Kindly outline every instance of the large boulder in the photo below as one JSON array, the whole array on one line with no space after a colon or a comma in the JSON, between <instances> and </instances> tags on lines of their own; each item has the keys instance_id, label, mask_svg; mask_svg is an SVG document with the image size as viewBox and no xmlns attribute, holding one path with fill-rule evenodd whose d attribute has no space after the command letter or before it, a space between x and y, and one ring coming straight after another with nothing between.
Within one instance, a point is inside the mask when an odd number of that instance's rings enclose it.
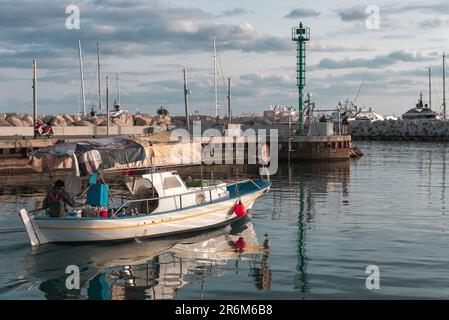
<instances>
[{"instance_id":1,"label":"large boulder","mask_svg":"<svg viewBox=\"0 0 449 320\"><path fill-rule=\"evenodd\" d=\"M89 120L89 123L90 121L93 125L98 126L107 125L105 117L94 117Z\"/></svg>"},{"instance_id":2,"label":"large boulder","mask_svg":"<svg viewBox=\"0 0 449 320\"><path fill-rule=\"evenodd\" d=\"M110 123L111 125L122 126L133 126L134 122L133 118L130 114L123 112L116 116L111 118Z\"/></svg>"},{"instance_id":3,"label":"large boulder","mask_svg":"<svg viewBox=\"0 0 449 320\"><path fill-rule=\"evenodd\" d=\"M72 118L74 123L72 125L76 122L83 120L83 118L79 115L72 115L71 118Z\"/></svg>"},{"instance_id":4,"label":"large boulder","mask_svg":"<svg viewBox=\"0 0 449 320\"><path fill-rule=\"evenodd\" d=\"M265 110L263 113L263 117L272 120L275 118L275 111L273 110Z\"/></svg>"},{"instance_id":5,"label":"large boulder","mask_svg":"<svg viewBox=\"0 0 449 320\"><path fill-rule=\"evenodd\" d=\"M62 115L63 119L64 119L67 126L71 126L73 125L75 121L72 116L68 115Z\"/></svg>"},{"instance_id":6,"label":"large boulder","mask_svg":"<svg viewBox=\"0 0 449 320\"><path fill-rule=\"evenodd\" d=\"M19 115L9 115L8 117L7 115L6 121L10 123L11 126L20 127L24 126L28 126L26 122L25 123Z\"/></svg>"},{"instance_id":7,"label":"large boulder","mask_svg":"<svg viewBox=\"0 0 449 320\"><path fill-rule=\"evenodd\" d=\"M48 123L52 120L53 116L51 115L45 115L47 116L39 117L39 119L40 119L45 123L47 124Z\"/></svg>"},{"instance_id":8,"label":"large boulder","mask_svg":"<svg viewBox=\"0 0 449 320\"><path fill-rule=\"evenodd\" d=\"M135 115L134 118L134 125L137 126L149 126L151 125L153 121L153 117L149 115L145 115L139 114L141 115Z\"/></svg>"},{"instance_id":9,"label":"large boulder","mask_svg":"<svg viewBox=\"0 0 449 320\"><path fill-rule=\"evenodd\" d=\"M9 127L12 125L6 120L0 120L0 127Z\"/></svg>"},{"instance_id":10,"label":"large boulder","mask_svg":"<svg viewBox=\"0 0 449 320\"><path fill-rule=\"evenodd\" d=\"M51 122L51 126L59 127L63 127L67 126L67 123L65 119L62 115L57 115L53 117L52 116Z\"/></svg>"},{"instance_id":11,"label":"large boulder","mask_svg":"<svg viewBox=\"0 0 449 320\"><path fill-rule=\"evenodd\" d=\"M29 115L25 115L22 119L23 123L24 123L28 126L33 126L34 120L33 122L33 118Z\"/></svg>"},{"instance_id":12,"label":"large boulder","mask_svg":"<svg viewBox=\"0 0 449 320\"><path fill-rule=\"evenodd\" d=\"M233 123L247 125L254 125L255 123L255 117L253 116L242 116L234 118L233 119Z\"/></svg>"},{"instance_id":13,"label":"large boulder","mask_svg":"<svg viewBox=\"0 0 449 320\"><path fill-rule=\"evenodd\" d=\"M171 118L168 116L159 115L155 117L155 121L157 125L168 124L172 123L171 122Z\"/></svg>"},{"instance_id":14,"label":"large boulder","mask_svg":"<svg viewBox=\"0 0 449 320\"><path fill-rule=\"evenodd\" d=\"M6 119L6 114L4 113L0 113L0 121L2 121Z\"/></svg>"}]
</instances>

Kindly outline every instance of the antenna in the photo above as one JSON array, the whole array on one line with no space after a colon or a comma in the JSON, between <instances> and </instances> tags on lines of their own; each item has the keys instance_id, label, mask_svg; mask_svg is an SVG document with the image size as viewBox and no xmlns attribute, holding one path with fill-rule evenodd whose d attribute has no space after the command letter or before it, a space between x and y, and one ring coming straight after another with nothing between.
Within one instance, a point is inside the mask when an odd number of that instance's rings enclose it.
<instances>
[{"instance_id":1,"label":"antenna","mask_svg":"<svg viewBox=\"0 0 449 320\"><path fill-rule=\"evenodd\" d=\"M216 38L214 34L213 39L213 48L214 68L214 99L215 117L219 116L218 115L218 107L219 109L218 102L218 89L217 80L218 82L217 75L217 59L216 42Z\"/></svg>"},{"instance_id":2,"label":"antenna","mask_svg":"<svg viewBox=\"0 0 449 320\"><path fill-rule=\"evenodd\" d=\"M305 66L306 68L305 53L306 49L305 47L305 43L310 40L310 27L304 27L301 21L298 27L292 27L292 41L297 42L297 84L299 97L298 102L298 110L299 116L298 121L299 127L298 134L301 135L303 134L304 125L303 102L303 90L305 86Z\"/></svg>"}]
</instances>

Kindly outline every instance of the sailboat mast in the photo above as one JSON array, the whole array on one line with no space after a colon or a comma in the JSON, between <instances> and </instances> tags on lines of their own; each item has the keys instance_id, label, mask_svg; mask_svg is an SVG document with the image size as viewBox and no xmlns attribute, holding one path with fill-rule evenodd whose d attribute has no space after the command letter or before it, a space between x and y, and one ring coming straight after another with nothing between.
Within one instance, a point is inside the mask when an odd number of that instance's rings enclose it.
<instances>
[{"instance_id":1,"label":"sailboat mast","mask_svg":"<svg viewBox=\"0 0 449 320\"><path fill-rule=\"evenodd\" d=\"M100 115L102 112L101 93L101 78L100 63L99 44L97 41L97 58L98 80L98 104Z\"/></svg>"},{"instance_id":2,"label":"sailboat mast","mask_svg":"<svg viewBox=\"0 0 449 320\"><path fill-rule=\"evenodd\" d=\"M228 92L227 96L228 102L228 124L230 124L232 123L231 106L231 78L228 78Z\"/></svg>"},{"instance_id":3,"label":"sailboat mast","mask_svg":"<svg viewBox=\"0 0 449 320\"><path fill-rule=\"evenodd\" d=\"M33 127L35 127L38 119L37 110L37 94L36 90L37 72L37 64L36 60L33 60L33 80L32 84L33 100ZM34 131L34 139L37 136L36 131Z\"/></svg>"},{"instance_id":4,"label":"sailboat mast","mask_svg":"<svg viewBox=\"0 0 449 320\"><path fill-rule=\"evenodd\" d=\"M117 104L120 105L120 96L119 81L118 73L116 73L116 94Z\"/></svg>"},{"instance_id":5,"label":"sailboat mast","mask_svg":"<svg viewBox=\"0 0 449 320\"><path fill-rule=\"evenodd\" d=\"M216 38L214 34L213 40L213 44L214 60L214 100L215 106L214 104L215 110L215 117L219 116L218 115L218 94L217 75L217 61L216 42Z\"/></svg>"},{"instance_id":6,"label":"sailboat mast","mask_svg":"<svg viewBox=\"0 0 449 320\"><path fill-rule=\"evenodd\" d=\"M446 69L446 54L447 53L443 52L443 119L446 120Z\"/></svg>"},{"instance_id":7,"label":"sailboat mast","mask_svg":"<svg viewBox=\"0 0 449 320\"><path fill-rule=\"evenodd\" d=\"M78 41L79 57L80 69L81 91L82 101L83 111L83 115L86 116L86 107L85 94L84 79L83 64L82 55L81 42L80 40Z\"/></svg>"},{"instance_id":8,"label":"sailboat mast","mask_svg":"<svg viewBox=\"0 0 449 320\"><path fill-rule=\"evenodd\" d=\"M107 128L107 135L109 135L109 129L110 125L109 116L109 78L110 77L106 76L106 90L105 88L106 94L106 110Z\"/></svg>"},{"instance_id":9,"label":"sailboat mast","mask_svg":"<svg viewBox=\"0 0 449 320\"><path fill-rule=\"evenodd\" d=\"M429 109L431 109L432 100L431 97L431 67L429 67Z\"/></svg>"},{"instance_id":10,"label":"sailboat mast","mask_svg":"<svg viewBox=\"0 0 449 320\"><path fill-rule=\"evenodd\" d=\"M187 82L186 69L183 69L183 75L184 93L185 111L186 127L190 138L190 124L189 113L188 100L188 96L190 93L188 89L187 88Z\"/></svg>"}]
</instances>

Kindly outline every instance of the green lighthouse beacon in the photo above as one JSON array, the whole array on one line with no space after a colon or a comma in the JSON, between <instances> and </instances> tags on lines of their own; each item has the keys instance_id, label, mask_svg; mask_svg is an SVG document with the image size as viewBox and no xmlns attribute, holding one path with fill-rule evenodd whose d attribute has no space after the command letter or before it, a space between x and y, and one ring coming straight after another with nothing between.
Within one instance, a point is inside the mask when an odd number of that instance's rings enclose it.
<instances>
[{"instance_id":1,"label":"green lighthouse beacon","mask_svg":"<svg viewBox=\"0 0 449 320\"><path fill-rule=\"evenodd\" d=\"M305 73L306 69L305 52L306 50L305 43L310 40L310 28L302 26L304 25L300 21L299 27L292 27L292 40L297 42L297 84L299 96L298 105L298 111L299 115L298 124L298 135L303 135L304 129L304 118L303 109L304 111L303 102L303 90L305 86Z\"/></svg>"}]
</instances>

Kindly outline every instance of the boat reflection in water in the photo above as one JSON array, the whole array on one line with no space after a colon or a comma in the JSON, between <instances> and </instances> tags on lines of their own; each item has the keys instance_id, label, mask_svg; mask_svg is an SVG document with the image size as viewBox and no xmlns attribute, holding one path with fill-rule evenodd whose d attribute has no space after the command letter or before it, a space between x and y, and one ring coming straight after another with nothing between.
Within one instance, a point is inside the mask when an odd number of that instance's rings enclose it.
<instances>
[{"instance_id":1,"label":"boat reflection in water","mask_svg":"<svg viewBox=\"0 0 449 320\"><path fill-rule=\"evenodd\" d=\"M193 236L175 237L115 244L57 245L49 244L32 250L28 256L22 276L27 278L32 286L38 286L47 299L171 299L176 298L179 289L191 283L201 283L200 299L204 296L204 284L210 274L221 276L226 273L229 261L234 261L237 269L240 262L249 263L251 274L258 289L270 289L271 275L267 262L270 244L266 234L263 243L258 242L254 228L248 218L227 227ZM68 265L78 266L80 270L80 290L70 290L66 288L66 281L69 274L64 274Z\"/></svg>"}]
</instances>

